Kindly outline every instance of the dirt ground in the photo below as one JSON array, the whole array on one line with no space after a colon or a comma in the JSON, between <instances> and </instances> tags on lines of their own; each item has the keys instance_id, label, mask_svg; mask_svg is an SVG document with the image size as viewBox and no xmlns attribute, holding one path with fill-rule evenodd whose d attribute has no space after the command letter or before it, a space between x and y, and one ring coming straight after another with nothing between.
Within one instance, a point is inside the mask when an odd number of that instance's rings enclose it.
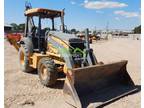
<instances>
[{"instance_id":1,"label":"dirt ground","mask_svg":"<svg viewBox=\"0 0 144 108\"><path fill-rule=\"evenodd\" d=\"M18 55L16 50L9 43L5 41L5 59L4 57L5 63L4 67L5 69L5 75L4 73L5 81L5 85L4 89L5 93L4 95L5 103L5 108L71 108L64 102L63 98L62 91L63 84L56 84L56 88L48 88L41 85L37 74L29 74L21 72L20 69L18 62ZM128 62L127 69L129 73L136 85L140 85L140 75L141 77L140 68L140 59L141 61L140 54L140 41L138 40L126 39L111 39L113 40L95 42L91 45L98 60L98 61L102 61L105 63L107 63L124 59L128 60ZM107 108L140 108L140 102L141 104L140 96L140 92L135 94L124 97L117 101L106 106L104 107Z\"/></svg>"}]
</instances>

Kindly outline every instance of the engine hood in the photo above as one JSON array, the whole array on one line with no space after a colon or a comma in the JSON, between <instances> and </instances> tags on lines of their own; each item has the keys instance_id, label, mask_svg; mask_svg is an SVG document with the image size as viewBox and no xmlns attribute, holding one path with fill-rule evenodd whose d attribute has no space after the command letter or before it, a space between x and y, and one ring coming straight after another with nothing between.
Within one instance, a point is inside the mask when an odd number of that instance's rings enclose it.
<instances>
[{"instance_id":1,"label":"engine hood","mask_svg":"<svg viewBox=\"0 0 144 108\"><path fill-rule=\"evenodd\" d=\"M68 41L73 38L77 38L78 40L78 37L75 37L77 36L73 34L63 33L59 31L50 31L49 34L52 35L53 35L65 41Z\"/></svg>"}]
</instances>

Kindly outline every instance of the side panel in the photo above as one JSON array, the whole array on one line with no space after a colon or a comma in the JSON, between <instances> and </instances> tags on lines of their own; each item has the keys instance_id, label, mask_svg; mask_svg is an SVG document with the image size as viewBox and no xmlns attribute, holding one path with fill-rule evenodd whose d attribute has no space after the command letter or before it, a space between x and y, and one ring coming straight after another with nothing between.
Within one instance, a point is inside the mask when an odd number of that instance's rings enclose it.
<instances>
[{"instance_id":1,"label":"side panel","mask_svg":"<svg viewBox=\"0 0 144 108\"><path fill-rule=\"evenodd\" d=\"M46 55L38 53L32 53L34 54L30 57L30 61L31 65L30 66L36 69L38 65L39 60L44 57L48 57L48 55Z\"/></svg>"},{"instance_id":2,"label":"side panel","mask_svg":"<svg viewBox=\"0 0 144 108\"><path fill-rule=\"evenodd\" d=\"M49 52L45 53L47 54L36 53L32 53L34 54L30 57L30 63L31 65L30 66L36 69L38 65L39 60L44 57L48 57L53 59L55 63L63 65L65 65L64 61L57 55Z\"/></svg>"}]
</instances>

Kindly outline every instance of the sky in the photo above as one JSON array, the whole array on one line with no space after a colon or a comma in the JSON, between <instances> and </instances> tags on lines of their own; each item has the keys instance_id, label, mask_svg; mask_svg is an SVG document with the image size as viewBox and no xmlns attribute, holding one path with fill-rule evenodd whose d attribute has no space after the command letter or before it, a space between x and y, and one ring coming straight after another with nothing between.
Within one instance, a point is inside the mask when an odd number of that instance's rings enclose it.
<instances>
[{"instance_id":1,"label":"sky","mask_svg":"<svg viewBox=\"0 0 144 108\"><path fill-rule=\"evenodd\" d=\"M33 8L45 8L56 9L61 10L65 8L65 25L66 23L68 29L77 28L75 29L82 30L86 28L95 29L104 29L108 26L109 29L113 29L130 30L134 28L136 26L140 25L141 21L140 17L141 11L141 9L140 4L141 4L140 0L27 0L30 1L31 3ZM4 13L5 21L3 21L7 24L14 23L20 24L25 22L24 10L25 8L25 2L26 0L4 0L5 4L4 5Z\"/></svg>"}]
</instances>

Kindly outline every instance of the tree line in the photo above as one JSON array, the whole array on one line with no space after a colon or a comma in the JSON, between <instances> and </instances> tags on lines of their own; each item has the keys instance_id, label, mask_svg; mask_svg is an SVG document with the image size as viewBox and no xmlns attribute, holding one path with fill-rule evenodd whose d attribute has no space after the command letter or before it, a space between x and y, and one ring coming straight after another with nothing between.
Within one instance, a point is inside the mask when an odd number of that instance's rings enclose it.
<instances>
[{"instance_id":1,"label":"tree line","mask_svg":"<svg viewBox=\"0 0 144 108\"><path fill-rule=\"evenodd\" d=\"M12 31L15 32L24 32L25 27L25 23L18 24L14 23L9 24L12 26ZM140 34L141 32L141 25L138 26L133 29L133 32L136 34ZM80 31L74 28L70 30L67 30L68 33L71 33L76 34Z\"/></svg>"},{"instance_id":2,"label":"tree line","mask_svg":"<svg viewBox=\"0 0 144 108\"><path fill-rule=\"evenodd\" d=\"M141 25L140 25L136 27L135 27L133 31L135 34L141 34Z\"/></svg>"},{"instance_id":3,"label":"tree line","mask_svg":"<svg viewBox=\"0 0 144 108\"><path fill-rule=\"evenodd\" d=\"M9 24L12 26L12 32L24 32L25 27L25 23L18 24L14 23Z\"/></svg>"}]
</instances>

